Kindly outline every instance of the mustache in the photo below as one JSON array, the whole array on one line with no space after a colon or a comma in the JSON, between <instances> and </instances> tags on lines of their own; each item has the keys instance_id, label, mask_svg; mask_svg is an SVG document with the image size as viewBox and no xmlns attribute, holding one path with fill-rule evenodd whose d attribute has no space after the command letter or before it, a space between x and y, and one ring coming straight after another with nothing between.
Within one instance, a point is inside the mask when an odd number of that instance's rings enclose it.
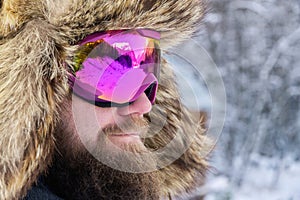
<instances>
[{"instance_id":1,"label":"mustache","mask_svg":"<svg viewBox=\"0 0 300 200\"><path fill-rule=\"evenodd\" d=\"M122 135L125 133L137 133L143 134L147 132L150 126L148 120L147 120L143 117L130 117L125 120L119 123L108 125L103 128L98 132L103 133L107 136L114 135Z\"/></svg>"}]
</instances>

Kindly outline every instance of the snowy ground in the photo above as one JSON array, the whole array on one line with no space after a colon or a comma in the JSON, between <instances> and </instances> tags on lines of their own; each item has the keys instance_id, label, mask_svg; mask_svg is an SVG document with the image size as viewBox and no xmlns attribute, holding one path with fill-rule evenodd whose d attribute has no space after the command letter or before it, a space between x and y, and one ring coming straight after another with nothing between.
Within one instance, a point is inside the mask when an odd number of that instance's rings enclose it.
<instances>
[{"instance_id":1,"label":"snowy ground","mask_svg":"<svg viewBox=\"0 0 300 200\"><path fill-rule=\"evenodd\" d=\"M239 186L230 181L228 177L221 175L210 177L205 187L203 188L208 194L204 200L276 200L300 200L300 161L296 162L291 158L286 158L281 161L277 159L260 156L256 155L251 157L251 163L243 179L243 183Z\"/></svg>"}]
</instances>

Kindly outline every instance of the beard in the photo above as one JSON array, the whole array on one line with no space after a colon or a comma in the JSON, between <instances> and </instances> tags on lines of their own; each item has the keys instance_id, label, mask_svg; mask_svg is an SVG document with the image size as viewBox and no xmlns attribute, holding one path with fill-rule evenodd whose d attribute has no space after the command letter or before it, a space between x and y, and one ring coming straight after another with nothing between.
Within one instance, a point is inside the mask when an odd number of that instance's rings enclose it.
<instances>
[{"instance_id":1,"label":"beard","mask_svg":"<svg viewBox=\"0 0 300 200\"><path fill-rule=\"evenodd\" d=\"M147 150L143 144L127 144L119 148L115 147L107 138L108 135L120 133L120 130L134 130L146 121L133 119L134 123L131 121L120 126L115 125L106 127L99 132L99 139L96 146L91 144L83 145L78 136L63 125L56 129L55 134L57 142L57 146L52 165L49 169L46 177L45 182L49 189L59 196L65 199L159 199L160 195L160 185L162 181L158 171L150 170L155 168L156 162L155 158L147 154Z\"/></svg>"}]
</instances>

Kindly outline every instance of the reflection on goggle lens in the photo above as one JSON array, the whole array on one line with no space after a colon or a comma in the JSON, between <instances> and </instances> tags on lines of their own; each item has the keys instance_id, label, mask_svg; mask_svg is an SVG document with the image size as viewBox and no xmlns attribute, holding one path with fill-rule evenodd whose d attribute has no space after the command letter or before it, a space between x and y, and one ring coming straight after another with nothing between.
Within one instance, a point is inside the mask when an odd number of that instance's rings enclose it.
<instances>
[{"instance_id":1,"label":"reflection on goggle lens","mask_svg":"<svg viewBox=\"0 0 300 200\"><path fill-rule=\"evenodd\" d=\"M102 107L121 106L134 101L145 91L151 103L154 103L157 89L160 67L159 33L155 31L146 29L138 29L134 30L109 31L93 34L87 37L79 44L80 46L75 55L74 75L69 77L73 91L73 93L90 102Z\"/></svg>"}]
</instances>

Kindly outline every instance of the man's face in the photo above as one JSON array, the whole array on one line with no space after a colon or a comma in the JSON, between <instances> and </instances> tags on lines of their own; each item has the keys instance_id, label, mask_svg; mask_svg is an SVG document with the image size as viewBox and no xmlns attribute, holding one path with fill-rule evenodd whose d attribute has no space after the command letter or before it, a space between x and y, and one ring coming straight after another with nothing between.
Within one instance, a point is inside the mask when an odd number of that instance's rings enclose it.
<instances>
[{"instance_id":1,"label":"man's face","mask_svg":"<svg viewBox=\"0 0 300 200\"><path fill-rule=\"evenodd\" d=\"M152 106L147 96L143 93L136 101L129 105L121 107L101 108L91 104L74 95L71 100L66 101L64 108L62 112L60 125L55 132L57 143L57 152L55 156L53 165L49 173L47 182L56 193L67 198L77 198L79 194L83 198L91 198L88 193L82 191L93 191L93 195L100 197L111 195L110 191L115 191L115 195L121 195L125 198L154 198L158 194L159 178L156 171L148 173L146 168L144 173L129 173L137 170L142 171L145 166L151 166L155 165L155 160L148 156L141 156L141 154L148 151L144 145L142 137L148 130L148 124L143 115L147 113L151 110ZM124 164L130 171L124 171ZM64 186L58 186L58 183L64 183ZM62 192L60 188L65 188ZM73 190L80 192L80 194L74 191Z\"/></svg>"},{"instance_id":2,"label":"man's face","mask_svg":"<svg viewBox=\"0 0 300 200\"><path fill-rule=\"evenodd\" d=\"M151 110L152 106L146 95L143 93L135 102L127 106L119 107L103 108L95 106L83 100L75 95L73 95L72 102L68 102L68 107L72 109L65 112L63 117L66 121L64 125L68 132L72 132L73 136L80 139L84 145L92 145L90 146L85 146L93 148L97 146L101 139L106 141L107 148L118 149L123 149L130 145L139 146L144 146L141 139L142 134L147 130L147 123L143 117L143 115Z\"/></svg>"}]
</instances>

